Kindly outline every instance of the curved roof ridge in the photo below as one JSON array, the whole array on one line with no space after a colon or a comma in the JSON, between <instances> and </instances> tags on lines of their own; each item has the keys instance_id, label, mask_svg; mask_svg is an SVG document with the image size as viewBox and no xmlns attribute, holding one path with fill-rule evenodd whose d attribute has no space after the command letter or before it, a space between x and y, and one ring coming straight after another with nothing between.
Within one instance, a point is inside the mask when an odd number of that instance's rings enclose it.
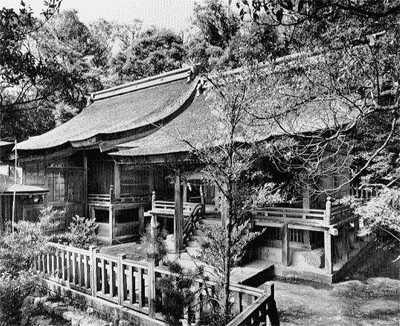
<instances>
[{"instance_id":1,"label":"curved roof ridge","mask_svg":"<svg viewBox=\"0 0 400 326\"><path fill-rule=\"evenodd\" d=\"M180 109L196 91L199 78L189 75L190 69L186 68L170 75L176 80L169 80L168 74L163 81L158 80L156 85L149 86L141 89L116 96L109 96L103 100L95 101L75 117L69 121L44 134L35 137L31 137L27 140L18 144L17 148L21 150L35 150L55 148L61 146L68 146L76 148L85 147L97 147L102 142L114 141L145 132L153 128L155 124L159 124L180 112Z\"/></svg>"},{"instance_id":2,"label":"curved roof ridge","mask_svg":"<svg viewBox=\"0 0 400 326\"><path fill-rule=\"evenodd\" d=\"M91 94L91 100L94 101L115 96L124 94L135 91L173 81L185 78L191 78L194 71L193 67L190 66L174 70L154 76L149 77L138 80L120 85L103 90L95 92Z\"/></svg>"}]
</instances>

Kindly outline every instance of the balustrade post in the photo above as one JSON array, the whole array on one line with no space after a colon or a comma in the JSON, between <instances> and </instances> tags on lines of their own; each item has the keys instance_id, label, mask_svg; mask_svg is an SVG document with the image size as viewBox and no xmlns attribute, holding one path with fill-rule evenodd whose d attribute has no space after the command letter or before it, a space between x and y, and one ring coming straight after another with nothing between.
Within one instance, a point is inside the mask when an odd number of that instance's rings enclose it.
<instances>
[{"instance_id":1,"label":"balustrade post","mask_svg":"<svg viewBox=\"0 0 400 326\"><path fill-rule=\"evenodd\" d=\"M332 203L332 199L331 197L327 197L325 213L325 221L329 226L331 218Z\"/></svg>"},{"instance_id":2,"label":"balustrade post","mask_svg":"<svg viewBox=\"0 0 400 326\"><path fill-rule=\"evenodd\" d=\"M123 263L123 261L126 257L126 254L119 254L118 257L118 262L117 269L118 273L117 277L118 283L118 305L122 305L125 299L125 295L127 286L125 271Z\"/></svg>"},{"instance_id":3,"label":"balustrade post","mask_svg":"<svg viewBox=\"0 0 400 326\"><path fill-rule=\"evenodd\" d=\"M330 235L329 231L324 231L324 244L325 264L325 272L329 274L332 274L333 270L332 255L332 242L331 233Z\"/></svg>"},{"instance_id":4,"label":"balustrade post","mask_svg":"<svg viewBox=\"0 0 400 326\"><path fill-rule=\"evenodd\" d=\"M155 306L154 302L156 298L156 286L155 269L155 265L154 260L151 260L148 264L148 287L149 293L148 291L149 311L149 317L154 318L155 314Z\"/></svg>"},{"instance_id":5,"label":"balustrade post","mask_svg":"<svg viewBox=\"0 0 400 326\"><path fill-rule=\"evenodd\" d=\"M282 262L284 266L289 266L290 264L290 245L289 232L288 223L285 223L282 228Z\"/></svg>"},{"instance_id":6,"label":"balustrade post","mask_svg":"<svg viewBox=\"0 0 400 326\"><path fill-rule=\"evenodd\" d=\"M152 193L152 199L151 197L152 205L152 211L156 210L155 209L156 194L156 193L154 190Z\"/></svg>"},{"instance_id":7,"label":"balustrade post","mask_svg":"<svg viewBox=\"0 0 400 326\"><path fill-rule=\"evenodd\" d=\"M112 185L110 185L110 189L109 193L110 197L110 202L111 204L114 203L115 199L114 186Z\"/></svg>"},{"instance_id":8,"label":"balustrade post","mask_svg":"<svg viewBox=\"0 0 400 326\"><path fill-rule=\"evenodd\" d=\"M97 265L96 254L101 250L97 247L95 246L91 246L89 247L90 257L90 266L91 264L90 273L90 281L92 296L95 297L97 296Z\"/></svg>"}]
</instances>

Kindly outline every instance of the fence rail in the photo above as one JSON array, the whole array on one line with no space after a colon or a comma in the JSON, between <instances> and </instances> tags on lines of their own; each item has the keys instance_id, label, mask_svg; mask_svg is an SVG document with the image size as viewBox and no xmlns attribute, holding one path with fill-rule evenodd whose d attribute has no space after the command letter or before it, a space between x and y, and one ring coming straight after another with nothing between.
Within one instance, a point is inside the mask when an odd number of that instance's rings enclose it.
<instances>
[{"instance_id":1,"label":"fence rail","mask_svg":"<svg viewBox=\"0 0 400 326\"><path fill-rule=\"evenodd\" d=\"M99 248L91 247L89 251L58 244L50 244L50 249L47 254L41 255L34 263L35 269L43 273L45 277L59 284L70 288L142 313L154 318L162 318L156 313L154 305L155 300L168 300L167 296L158 289L156 291L156 280L173 274L167 270L156 266L151 262L147 263L139 262L128 259L122 254L117 257L110 256L99 252ZM239 315L253 305L262 320L267 320L268 304L265 300L258 300L265 297L264 291L254 288L241 285L231 285L231 293L234 303L233 310ZM198 294L195 298L195 306L202 305L202 291L206 288L215 288L216 284L210 281L196 280L194 288L198 290ZM200 316L199 311L186 311L183 317L189 324L198 322ZM273 301L273 290L268 298ZM245 323L239 323L233 325L248 325Z\"/></svg>"}]
</instances>

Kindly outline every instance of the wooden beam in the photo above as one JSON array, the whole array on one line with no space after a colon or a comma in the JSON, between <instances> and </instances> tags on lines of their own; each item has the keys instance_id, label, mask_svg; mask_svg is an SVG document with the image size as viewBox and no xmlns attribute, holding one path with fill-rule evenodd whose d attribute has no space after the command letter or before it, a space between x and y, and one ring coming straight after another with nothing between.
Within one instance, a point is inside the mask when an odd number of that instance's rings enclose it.
<instances>
[{"instance_id":1,"label":"wooden beam","mask_svg":"<svg viewBox=\"0 0 400 326\"><path fill-rule=\"evenodd\" d=\"M88 162L87 155L86 151L83 151L83 157L84 175L84 181L83 179L84 186L83 193L84 208L85 216L88 216L89 212L88 201Z\"/></svg>"},{"instance_id":2,"label":"wooden beam","mask_svg":"<svg viewBox=\"0 0 400 326\"><path fill-rule=\"evenodd\" d=\"M183 245L183 205L181 193L181 173L179 169L176 174L175 181L175 203L174 226L174 246L175 252L179 252L182 249Z\"/></svg>"},{"instance_id":3,"label":"wooden beam","mask_svg":"<svg viewBox=\"0 0 400 326\"><path fill-rule=\"evenodd\" d=\"M349 259L350 250L349 233L348 224L345 224L343 227L343 242L344 258L347 262Z\"/></svg>"},{"instance_id":4,"label":"wooden beam","mask_svg":"<svg viewBox=\"0 0 400 326\"><path fill-rule=\"evenodd\" d=\"M183 202L187 202L188 201L187 198L188 198L187 195L187 184L185 181L183 184L183 191L182 200Z\"/></svg>"},{"instance_id":5,"label":"wooden beam","mask_svg":"<svg viewBox=\"0 0 400 326\"><path fill-rule=\"evenodd\" d=\"M354 242L355 244L358 240L358 236L357 236L359 229L359 217L357 217L354 221Z\"/></svg>"},{"instance_id":6,"label":"wooden beam","mask_svg":"<svg viewBox=\"0 0 400 326\"><path fill-rule=\"evenodd\" d=\"M307 185L303 187L303 209L305 210L309 210L310 208L310 188L308 184ZM311 247L310 235L310 231L308 230L304 230L303 233L303 244L307 246ZM305 217L304 215L303 218Z\"/></svg>"},{"instance_id":7,"label":"wooden beam","mask_svg":"<svg viewBox=\"0 0 400 326\"><path fill-rule=\"evenodd\" d=\"M332 251L332 242L331 233L330 235L329 231L324 231L324 243L325 263L325 269L326 273L331 274L333 273Z\"/></svg>"},{"instance_id":8,"label":"wooden beam","mask_svg":"<svg viewBox=\"0 0 400 326\"><path fill-rule=\"evenodd\" d=\"M281 229L282 235L282 262L284 266L289 266L290 264L290 258L289 235L289 230L288 225L286 222Z\"/></svg>"},{"instance_id":9,"label":"wooden beam","mask_svg":"<svg viewBox=\"0 0 400 326\"><path fill-rule=\"evenodd\" d=\"M109 230L110 240L110 244L112 244L115 237L115 213L112 206L110 206L109 209Z\"/></svg>"},{"instance_id":10,"label":"wooden beam","mask_svg":"<svg viewBox=\"0 0 400 326\"><path fill-rule=\"evenodd\" d=\"M115 162L114 165L114 194L116 198L120 198L121 192L121 166Z\"/></svg>"}]
</instances>

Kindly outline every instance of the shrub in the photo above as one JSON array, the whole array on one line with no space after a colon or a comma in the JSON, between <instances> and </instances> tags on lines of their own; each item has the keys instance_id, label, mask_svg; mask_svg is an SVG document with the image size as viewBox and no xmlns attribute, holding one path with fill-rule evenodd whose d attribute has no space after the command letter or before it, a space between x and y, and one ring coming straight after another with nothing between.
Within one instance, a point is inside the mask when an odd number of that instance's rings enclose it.
<instances>
[{"instance_id":1,"label":"shrub","mask_svg":"<svg viewBox=\"0 0 400 326\"><path fill-rule=\"evenodd\" d=\"M65 235L68 240L68 244L75 247L84 249L88 249L91 245L96 244L96 230L98 226L95 222L95 218L88 219L77 215L71 219L73 220L69 228L70 231Z\"/></svg>"},{"instance_id":2,"label":"shrub","mask_svg":"<svg viewBox=\"0 0 400 326\"><path fill-rule=\"evenodd\" d=\"M185 270L176 262L166 261L165 263L169 270L173 274L157 279L156 287L163 293L164 301L160 295L155 302L155 309L163 315L168 325L181 325L180 319L183 318L185 308L192 312L196 311L200 307L193 307L194 299L197 294L194 290L193 287L195 279L203 276L203 269Z\"/></svg>"},{"instance_id":3,"label":"shrub","mask_svg":"<svg viewBox=\"0 0 400 326\"><path fill-rule=\"evenodd\" d=\"M166 256L167 252L164 241L164 235L159 229L158 224L156 224L153 229L154 238L152 235L151 229L151 225L147 225L145 233L141 237L141 245L143 249L146 253L148 259L154 260L155 264L158 265L162 261L163 261Z\"/></svg>"},{"instance_id":4,"label":"shrub","mask_svg":"<svg viewBox=\"0 0 400 326\"><path fill-rule=\"evenodd\" d=\"M14 233L8 224L5 234L0 241L0 272L6 272L14 276L18 275L19 272L23 270L29 270L35 258L46 251L47 249L48 236L45 234L48 227L48 219L45 217L38 222L19 221L14 227Z\"/></svg>"},{"instance_id":5,"label":"shrub","mask_svg":"<svg viewBox=\"0 0 400 326\"><path fill-rule=\"evenodd\" d=\"M24 300L31 291L33 287L33 283L35 275L27 271L21 271L16 277L4 271L0 276L0 326L14 326L21 325L22 310L21 310Z\"/></svg>"}]
</instances>

